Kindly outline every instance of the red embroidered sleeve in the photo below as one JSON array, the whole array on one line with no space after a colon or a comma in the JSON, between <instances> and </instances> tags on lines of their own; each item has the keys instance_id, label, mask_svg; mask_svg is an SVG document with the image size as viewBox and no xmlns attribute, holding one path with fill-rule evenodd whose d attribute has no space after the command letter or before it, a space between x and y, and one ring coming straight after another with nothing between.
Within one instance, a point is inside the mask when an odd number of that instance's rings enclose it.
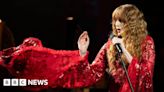
<instances>
[{"instance_id":1,"label":"red embroidered sleeve","mask_svg":"<svg viewBox=\"0 0 164 92\"><path fill-rule=\"evenodd\" d=\"M152 92L153 90L153 73L154 69L155 57L155 50L154 43L153 39L149 36L147 36L145 43L142 45L144 46L142 52L143 50L143 52L142 56L143 60L140 65L141 65L141 68L139 78L139 85L140 91L148 92Z\"/></svg>"},{"instance_id":2,"label":"red embroidered sleeve","mask_svg":"<svg viewBox=\"0 0 164 92\"><path fill-rule=\"evenodd\" d=\"M87 87L92 85L102 78L103 75L105 71L105 60L104 62L105 56L105 46L103 46L101 50L99 52L92 64L89 64L87 60L87 56L86 55L85 60L82 60L78 65L78 63L74 66L68 69L68 71L65 71L59 79L58 81L61 86L68 88L86 87ZM66 81L68 82L63 82ZM65 84L60 84L63 83Z\"/></svg>"},{"instance_id":3,"label":"red embroidered sleeve","mask_svg":"<svg viewBox=\"0 0 164 92\"><path fill-rule=\"evenodd\" d=\"M136 59L138 58L133 58L132 62L131 63L128 68L129 77L130 77L133 87L135 92L152 92L153 90L153 83L152 85L153 81L153 74L155 59L155 52L153 39L149 36L147 36L145 40L146 41L143 41L141 48L142 46L142 58L140 62ZM131 91L128 81L126 80L121 89L121 92L129 92Z\"/></svg>"},{"instance_id":4,"label":"red embroidered sleeve","mask_svg":"<svg viewBox=\"0 0 164 92\"><path fill-rule=\"evenodd\" d=\"M103 76L105 65L104 61L105 53L105 47L102 48L95 59L92 64L89 64L88 60L87 59L88 53L85 57L81 57L78 50L73 51L65 50L55 50L43 47L42 46L40 42L41 41L36 40L34 41L24 41L24 44L21 45L16 48L14 48L13 52L9 55L11 55L10 63L9 61L5 66L9 71L15 78L34 79L41 79L39 80L47 79L48 81L48 85L38 85L40 86L35 85L22 87L24 89L35 91L48 88L56 88L60 87L65 88L69 88L86 87L92 85L96 82ZM10 53L5 52L8 56L9 54ZM39 44L37 43L35 42L39 42Z\"/></svg>"}]
</instances>

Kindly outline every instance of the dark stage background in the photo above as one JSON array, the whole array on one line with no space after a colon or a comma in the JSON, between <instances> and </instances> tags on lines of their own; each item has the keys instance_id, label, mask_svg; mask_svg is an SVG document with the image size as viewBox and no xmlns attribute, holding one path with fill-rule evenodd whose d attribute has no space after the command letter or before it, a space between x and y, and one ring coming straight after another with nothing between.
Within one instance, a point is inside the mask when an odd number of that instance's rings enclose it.
<instances>
[{"instance_id":1,"label":"dark stage background","mask_svg":"<svg viewBox=\"0 0 164 92\"><path fill-rule=\"evenodd\" d=\"M24 39L28 37L36 37L42 40L44 46L55 49L61 49L72 50L77 49L77 40L79 35L85 30L89 31L90 41L90 47L89 45L90 56L89 58L91 63L102 45L106 42L108 38L108 34L111 30L111 18L112 12L115 8L121 4L126 3L132 3L139 7L139 9L143 11L145 15L145 18L148 24L148 30L150 35L154 38L156 49L156 60L154 74L154 91L159 92L162 87L162 83L164 82L163 66L164 62L164 46L163 41L164 43L163 36L163 30L164 12L163 7L161 2L156 0L151 1L147 0L5 0L1 0L0 5L0 17L10 29L14 36L16 46L17 45L21 44ZM103 80L99 83L96 84L100 86L95 86L95 88L107 88ZM73 17L73 20L67 20L67 17Z\"/></svg>"}]
</instances>

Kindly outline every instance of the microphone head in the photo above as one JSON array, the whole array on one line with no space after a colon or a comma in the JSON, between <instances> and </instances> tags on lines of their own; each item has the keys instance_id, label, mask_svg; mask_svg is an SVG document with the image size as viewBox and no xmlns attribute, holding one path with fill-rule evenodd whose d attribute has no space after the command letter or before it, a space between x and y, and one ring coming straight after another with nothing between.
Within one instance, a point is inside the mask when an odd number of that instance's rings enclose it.
<instances>
[{"instance_id":1,"label":"microphone head","mask_svg":"<svg viewBox=\"0 0 164 92\"><path fill-rule=\"evenodd\" d=\"M109 38L112 39L115 37L122 38L122 36L117 36L112 33L110 33Z\"/></svg>"},{"instance_id":2,"label":"microphone head","mask_svg":"<svg viewBox=\"0 0 164 92\"><path fill-rule=\"evenodd\" d=\"M112 39L114 39L112 38L116 36L112 33L110 33L109 38Z\"/></svg>"}]
</instances>

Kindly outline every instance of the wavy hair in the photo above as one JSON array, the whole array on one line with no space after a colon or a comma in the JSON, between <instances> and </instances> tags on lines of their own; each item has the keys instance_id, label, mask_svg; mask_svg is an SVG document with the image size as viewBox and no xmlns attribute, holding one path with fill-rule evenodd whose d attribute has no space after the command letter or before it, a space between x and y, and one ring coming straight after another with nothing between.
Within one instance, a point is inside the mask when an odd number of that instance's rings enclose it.
<instances>
[{"instance_id":1,"label":"wavy hair","mask_svg":"<svg viewBox=\"0 0 164 92\"><path fill-rule=\"evenodd\" d=\"M124 26L122 30L124 30L125 31L121 34L125 47L128 51L133 57L137 57L139 61L140 59L141 61L141 53L142 55L141 44L142 42L145 38L148 32L147 31L147 24L145 20L144 21L144 16L143 14L135 5L131 4L125 4L118 7L113 11L112 16L112 29L113 34L117 36L117 33L115 24L116 20L120 20L119 21L124 23ZM117 53L112 43L110 46L110 47L107 52L107 56L110 68L110 70L116 70L116 67L114 65L116 58L116 53ZM126 62L124 63L128 64L124 54L120 57Z\"/></svg>"}]
</instances>

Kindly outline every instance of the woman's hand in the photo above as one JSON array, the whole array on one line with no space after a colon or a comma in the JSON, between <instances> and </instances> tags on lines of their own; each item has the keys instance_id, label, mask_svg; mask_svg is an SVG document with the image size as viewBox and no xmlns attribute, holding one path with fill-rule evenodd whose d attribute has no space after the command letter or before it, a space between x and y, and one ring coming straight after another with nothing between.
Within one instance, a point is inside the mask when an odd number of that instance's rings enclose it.
<instances>
[{"instance_id":1,"label":"woman's hand","mask_svg":"<svg viewBox=\"0 0 164 92\"><path fill-rule=\"evenodd\" d=\"M90 41L87 31L84 31L80 36L77 43L78 43L78 47L80 51L80 54L81 56L85 56L86 53L89 45Z\"/></svg>"},{"instance_id":2,"label":"woman's hand","mask_svg":"<svg viewBox=\"0 0 164 92\"><path fill-rule=\"evenodd\" d=\"M125 49L125 48L122 38L114 37L113 36L112 42L115 46L115 44L120 44L121 48L121 49Z\"/></svg>"},{"instance_id":3,"label":"woman's hand","mask_svg":"<svg viewBox=\"0 0 164 92\"><path fill-rule=\"evenodd\" d=\"M126 50L125 46L122 39L117 37L114 37L112 40L112 42L114 45L118 43L119 44L120 44L121 49L123 53L126 57L129 63L131 63L132 59L133 59L132 55L127 51L129 50Z\"/></svg>"}]
</instances>

